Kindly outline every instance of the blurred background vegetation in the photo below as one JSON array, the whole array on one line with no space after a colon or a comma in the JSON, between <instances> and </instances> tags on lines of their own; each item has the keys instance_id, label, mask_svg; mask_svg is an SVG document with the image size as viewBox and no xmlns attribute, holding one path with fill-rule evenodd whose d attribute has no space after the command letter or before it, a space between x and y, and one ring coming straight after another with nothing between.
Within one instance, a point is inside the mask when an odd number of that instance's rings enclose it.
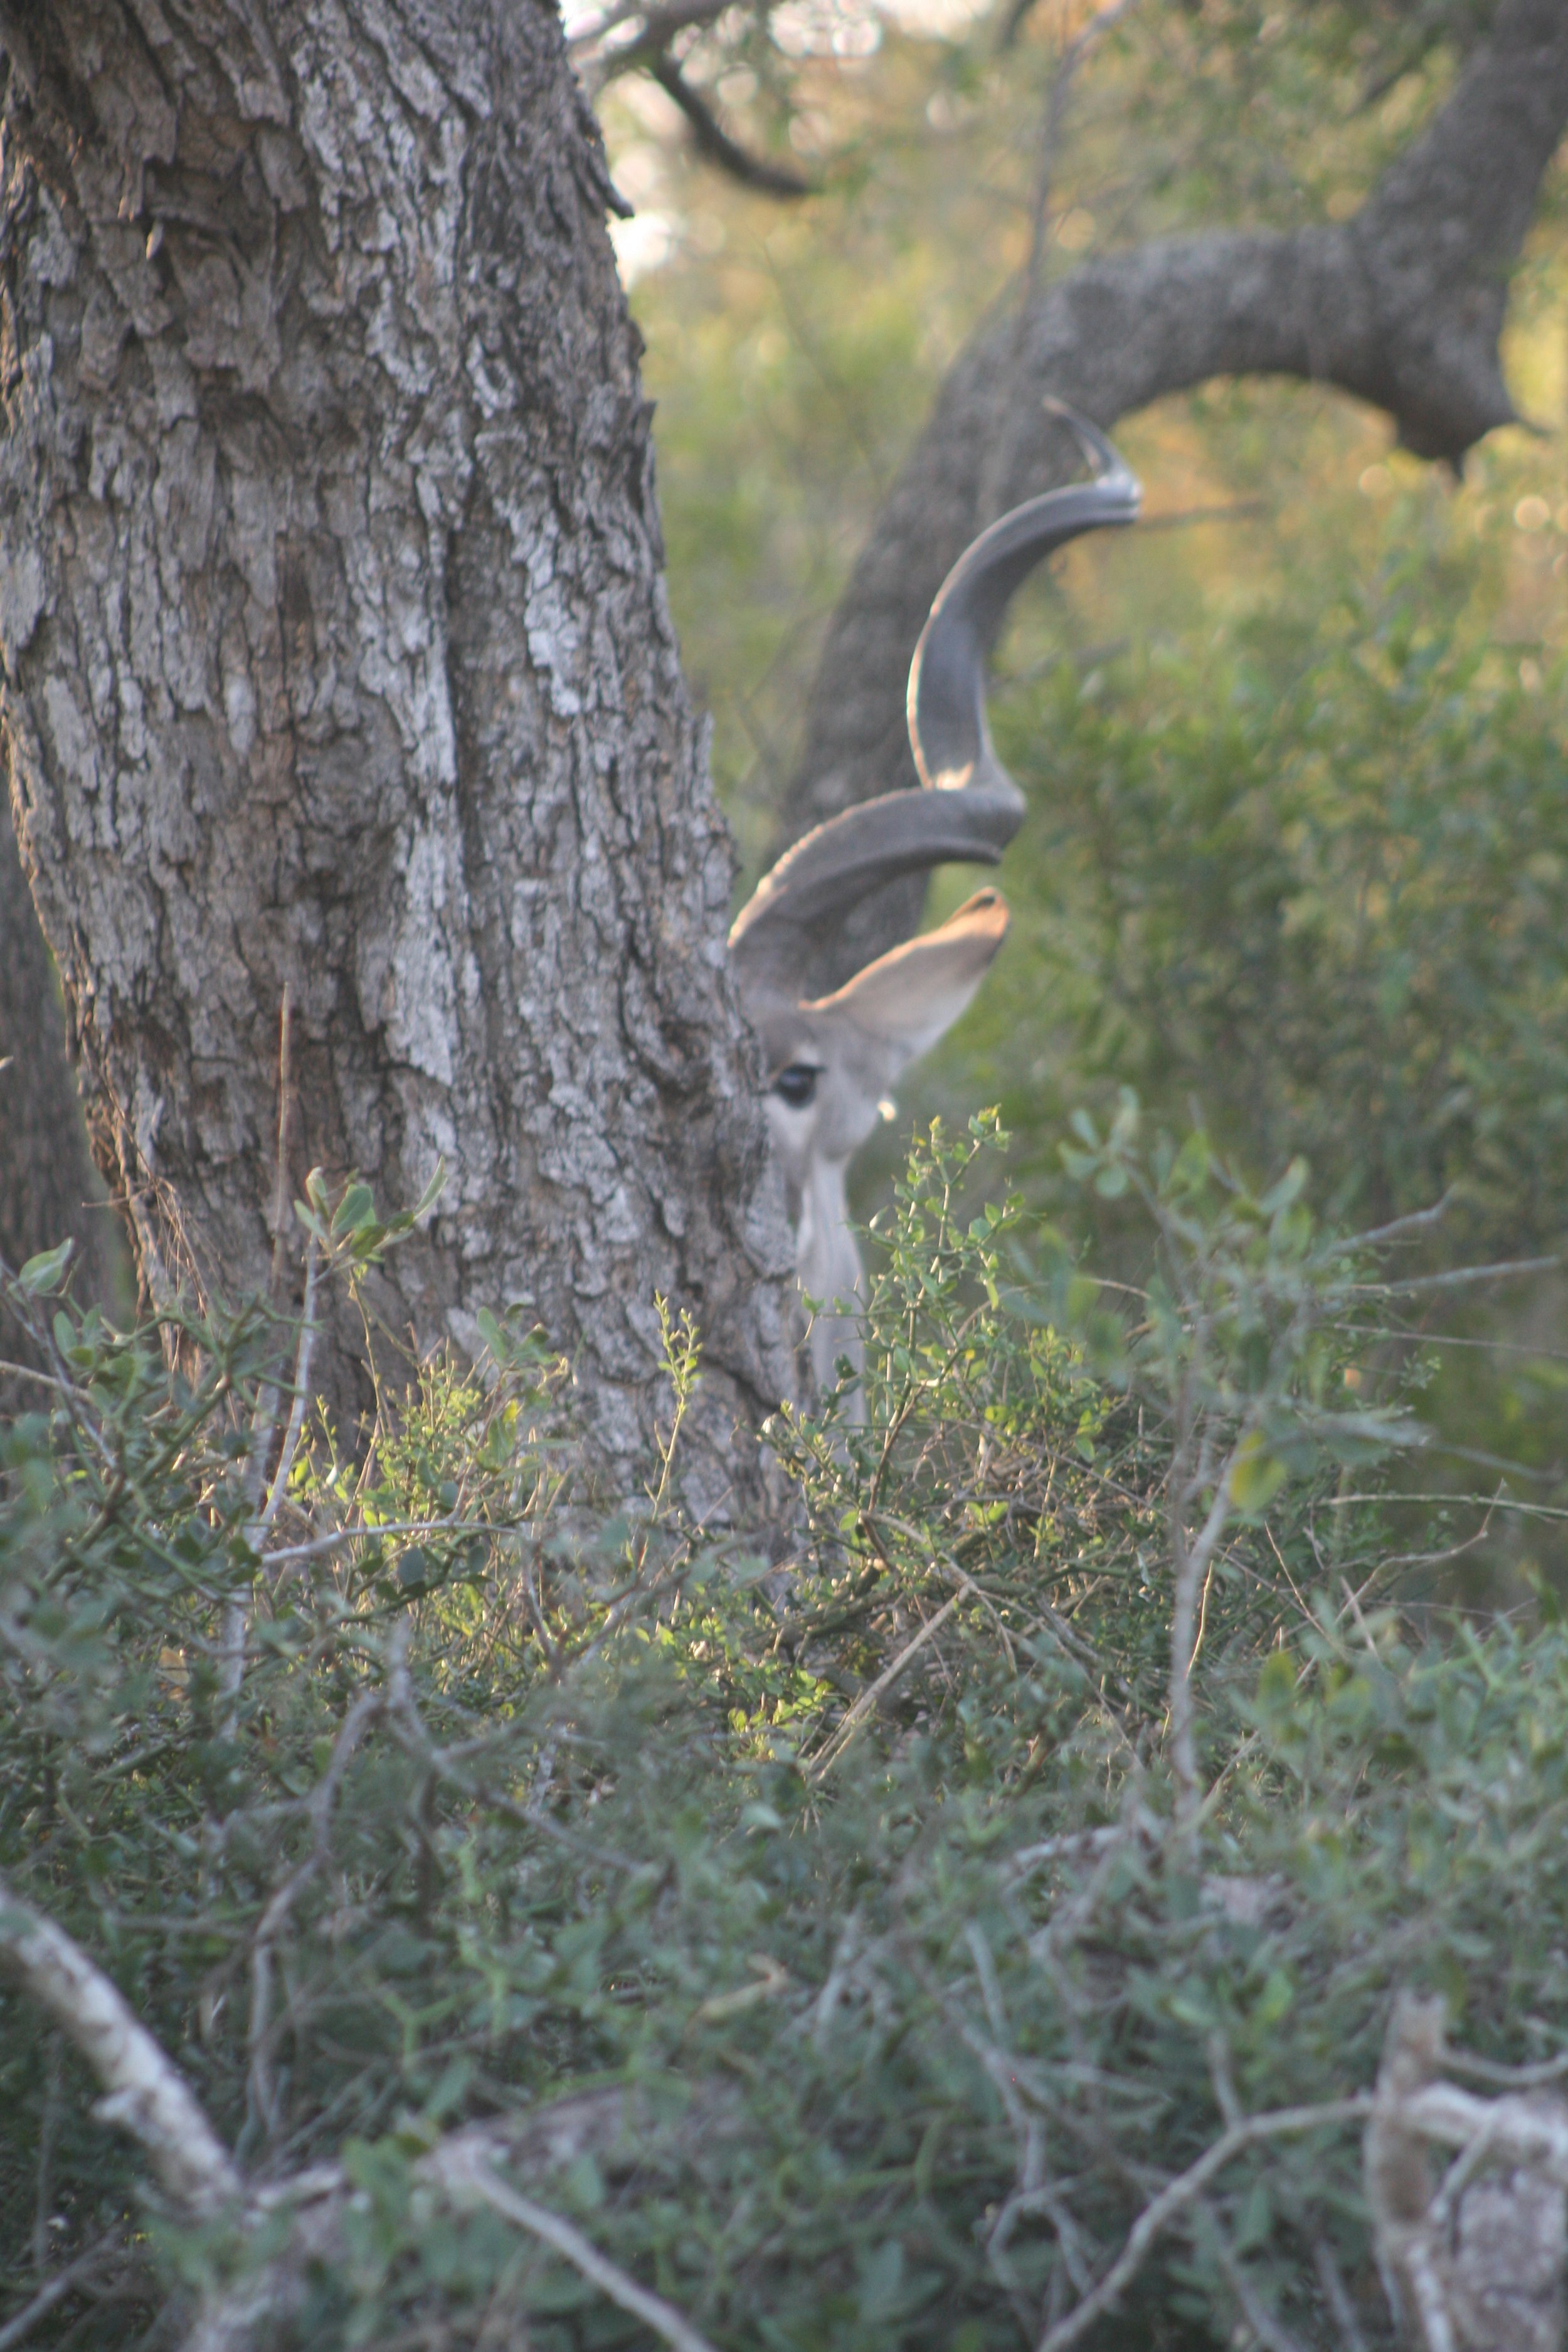
<instances>
[{"instance_id":1,"label":"blurred background vegetation","mask_svg":"<svg viewBox=\"0 0 1568 2352\"><path fill-rule=\"evenodd\" d=\"M1287 382L1218 383L1126 420L1118 437L1146 487L1140 530L1080 545L1020 596L996 666L993 726L1032 810L999 875L1016 918L1008 946L970 1014L904 1087L900 1122L857 1166L859 1213L885 1205L909 1125L998 1102L1015 1143L1008 1178L1114 1270L1135 1276L1138 1243L1111 1203L1090 1233L1058 1158L1067 1117L1133 1086L1152 1117L1179 1131L1196 1119L1260 1181L1303 1152L1320 1208L1363 1226L1450 1198L1425 1266L1552 1256L1562 1245L1568 1103L1567 492L1560 438L1567 394L1568 173L1557 166L1513 291L1505 360L1523 426L1491 436L1458 480L1394 448L1388 420L1335 392ZM1445 95L1482 7L1204 5L1131 7L1063 75L1093 11L1078 0L1042 0L1024 16L931 0L888 14L791 0L767 38L739 11L694 40L682 68L752 150L800 166L814 192L794 202L750 190L699 156L665 91L631 72L609 83L601 104L616 182L638 208L616 236L647 351L674 606L689 678L713 717L715 770L751 884L770 860L826 620L954 356L1027 262L1043 195L1043 268L1060 277L1095 250L1170 232L1345 218ZM1422 1459L1419 1489L1530 1501L1532 1514L1500 1509L1467 1574L1466 1597L1513 1601L1541 1575L1568 1583L1568 1552L1548 1514L1568 1502L1560 1409L1568 1362L1568 1292L1541 1269L1406 1316L1367 1376L1419 1363L1444 1455ZM933 919L960 902L975 877L952 871L932 890Z\"/></svg>"}]
</instances>

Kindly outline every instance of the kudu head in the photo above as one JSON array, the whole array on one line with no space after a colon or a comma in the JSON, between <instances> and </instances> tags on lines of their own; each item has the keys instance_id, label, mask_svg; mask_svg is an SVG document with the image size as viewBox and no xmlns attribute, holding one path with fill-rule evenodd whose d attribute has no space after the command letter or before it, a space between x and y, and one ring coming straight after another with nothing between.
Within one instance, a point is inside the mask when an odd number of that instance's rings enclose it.
<instances>
[{"instance_id":1,"label":"kudu head","mask_svg":"<svg viewBox=\"0 0 1568 2352\"><path fill-rule=\"evenodd\" d=\"M898 877L951 862L995 864L1021 822L1026 803L991 743L985 704L984 661L1014 591L1045 555L1086 530L1135 520L1141 488L1112 446L1095 427L1060 408L1095 472L1093 480L1048 492L1005 514L970 546L942 583L912 656L907 717L921 790L896 791L849 809L807 834L765 876L732 926L731 962L764 1051L769 1129L784 1172L802 1290L827 1305L811 1325L811 1359L818 1384L830 1385L837 1358L861 1360L855 1302L862 1277L859 1255L847 1217L845 1184L848 1160L886 1112L891 1085L966 1009L1005 935L1009 914L998 891L981 890L944 924L879 956L829 996L805 998L802 983L814 940L869 893Z\"/></svg>"}]
</instances>

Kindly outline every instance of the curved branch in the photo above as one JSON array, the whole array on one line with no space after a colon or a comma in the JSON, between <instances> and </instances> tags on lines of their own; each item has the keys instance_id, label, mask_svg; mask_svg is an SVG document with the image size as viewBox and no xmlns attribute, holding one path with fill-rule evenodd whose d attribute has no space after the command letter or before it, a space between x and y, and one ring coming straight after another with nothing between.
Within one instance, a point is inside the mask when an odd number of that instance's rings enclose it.
<instances>
[{"instance_id":1,"label":"curved branch","mask_svg":"<svg viewBox=\"0 0 1568 2352\"><path fill-rule=\"evenodd\" d=\"M744 186L784 199L801 198L814 192L812 182L792 168L754 155L731 138L698 90L689 82L673 58L662 52L647 62L647 69L680 110L690 129L694 144L700 154Z\"/></svg>"},{"instance_id":2,"label":"curved branch","mask_svg":"<svg viewBox=\"0 0 1568 2352\"><path fill-rule=\"evenodd\" d=\"M1332 383L1389 413L1406 448L1455 466L1487 432L1516 419L1497 352L1510 278L1568 116L1568 12L1558 0L1502 0L1488 39L1473 52L1451 98L1349 222L1282 234L1230 232L1163 240L1094 259L1043 293L1026 311L1005 303L982 329L949 374L932 418L883 509L832 623L811 701L805 758L783 808L778 847L850 804L916 782L902 724L904 679L931 599L963 548L993 516L1068 478L1072 446L1039 399L1050 392L1110 429L1127 413L1217 375L1279 374ZM809 980L824 991L918 925L922 881L894 883L845 926Z\"/></svg>"}]
</instances>

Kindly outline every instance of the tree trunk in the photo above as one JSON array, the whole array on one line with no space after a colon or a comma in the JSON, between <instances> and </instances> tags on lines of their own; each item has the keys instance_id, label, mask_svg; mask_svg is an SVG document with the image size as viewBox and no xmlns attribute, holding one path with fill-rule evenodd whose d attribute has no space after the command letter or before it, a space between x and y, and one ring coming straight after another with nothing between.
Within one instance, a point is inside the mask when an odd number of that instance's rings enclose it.
<instances>
[{"instance_id":1,"label":"tree trunk","mask_svg":"<svg viewBox=\"0 0 1568 2352\"><path fill-rule=\"evenodd\" d=\"M7 811L0 803L0 1258L14 1270L33 1255L71 1236L77 1244L78 1296L111 1303L121 1258L116 1226L90 1155L82 1111L68 1054L64 1015L53 965L38 928ZM13 1355L21 1343L15 1332L0 1331L0 1354Z\"/></svg>"},{"instance_id":2,"label":"tree trunk","mask_svg":"<svg viewBox=\"0 0 1568 2352\"><path fill-rule=\"evenodd\" d=\"M884 507L831 624L808 712L805 754L783 808L778 849L842 807L915 782L903 711L910 658L935 590L968 541L1001 511L1068 478L1078 466L1075 444L1040 403L1043 393L1064 399L1109 430L1125 414L1217 375L1282 374L1334 383L1390 413L1406 447L1457 465L1477 439L1514 416L1497 356L1509 279L1568 116L1568 10L1560 0L1501 0L1488 39L1472 52L1452 98L1349 223L1282 235L1215 234L1159 242L1096 258L1020 309L1016 295L1003 303L952 367L931 419ZM918 877L891 885L817 942L811 984L826 991L918 927L924 887Z\"/></svg>"},{"instance_id":3,"label":"tree trunk","mask_svg":"<svg viewBox=\"0 0 1568 2352\"><path fill-rule=\"evenodd\" d=\"M709 1363L687 1464L693 1499L713 1509L755 1458L734 1433L783 1393L784 1233L767 1169L748 1045L723 971L731 860L664 604L647 404L603 216L613 192L552 10L538 0L7 1L0 337L6 565L0 589L0 737L41 919L59 964L149 1288L190 1275L236 1291L264 1286L272 1255L280 1006L290 992L295 1087L287 1193L311 1163L366 1176L384 1208L410 1204L443 1158L447 1185L433 1219L373 1280L372 1306L393 1329L471 1343L477 1309L517 1303L576 1360L599 1460L617 1483L633 1477L661 1408L655 1293L694 1311ZM363 1402L343 1347L328 1381L341 1409Z\"/></svg>"}]
</instances>

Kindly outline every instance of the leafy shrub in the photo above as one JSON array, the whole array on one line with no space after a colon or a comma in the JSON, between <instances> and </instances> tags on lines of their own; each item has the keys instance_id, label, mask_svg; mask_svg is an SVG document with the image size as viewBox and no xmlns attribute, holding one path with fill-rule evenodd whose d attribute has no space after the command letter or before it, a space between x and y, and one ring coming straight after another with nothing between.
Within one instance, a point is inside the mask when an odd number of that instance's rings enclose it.
<instances>
[{"instance_id":1,"label":"leafy shrub","mask_svg":"<svg viewBox=\"0 0 1568 2352\"><path fill-rule=\"evenodd\" d=\"M128 1334L53 1296L59 1266L26 1268L7 1297L52 1362L42 1409L7 1430L0 1502L0 1939L31 1904L76 1938L156 2036L246 2176L248 2202L183 2214L90 2105L99 2084L20 1989L0 2009L7 2318L78 2261L37 2342L570 2347L671 2341L780 2348L1065 2344L1154 2195L1174 2201L1086 2342L1191 2346L1383 2329L1353 2131L1396 1983L1441 1988L1485 2051L1550 2054L1568 2027L1568 1897L1552 1858L1567 1790L1568 1647L1556 1626L1420 1642L1387 1601L1373 1465L1410 1431L1349 1382L1378 1303L1367 1253L1315 1227L1295 1171L1258 1198L1199 1139L1144 1151L1131 1102L1105 1133L1080 1123L1077 1176L1150 1219L1154 1275L1131 1304L1089 1282L1014 1202L963 1223L955 1207L994 1123L915 1153L874 1270L864 1423L839 1398L769 1433L801 1499L798 1558L773 1572L683 1519L678 1423L700 1370L689 1329L667 1318L671 1438L639 1507L584 1535L571 1507L564 1377L536 1340L496 1321L479 1372L437 1357L404 1392L382 1379L378 1420L352 1460L304 1414L303 1340L263 1307L176 1309ZM310 1264L343 1275L396 1237L356 1192L332 1214L315 1191Z\"/></svg>"},{"instance_id":2,"label":"leafy shrub","mask_svg":"<svg viewBox=\"0 0 1568 2352\"><path fill-rule=\"evenodd\" d=\"M1464 623L1465 572L1436 594L1422 549L1370 581L1317 579L1314 607L1233 627L1191 656L1161 650L1107 674L1058 666L1009 712L1006 748L1020 773L1037 775L1026 955L1001 968L985 1019L1026 1044L1035 1060L1006 1074L1039 1119L1041 1083L1132 1085L1163 1116L1185 1119L1194 1098L1225 1145L1255 1168L1302 1152L1334 1213L1379 1223L1459 1189L1447 1244L1513 1255L1556 1241L1562 1226L1560 1171L1568 1138L1567 978L1560 897L1568 859L1560 691L1527 693ZM1023 989L1057 1016L1053 1035L1012 996ZM1055 1146L1041 1139L1036 1164L1048 1181Z\"/></svg>"}]
</instances>

